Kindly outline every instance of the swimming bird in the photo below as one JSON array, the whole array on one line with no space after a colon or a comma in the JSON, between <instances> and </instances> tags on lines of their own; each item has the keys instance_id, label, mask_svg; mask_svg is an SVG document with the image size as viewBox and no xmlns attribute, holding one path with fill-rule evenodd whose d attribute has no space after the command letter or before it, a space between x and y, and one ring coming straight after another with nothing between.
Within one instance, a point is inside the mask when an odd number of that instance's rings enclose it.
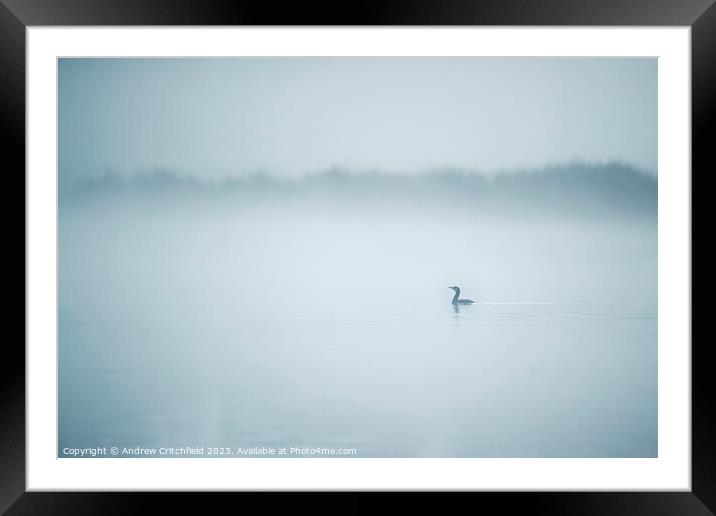
<instances>
[{"instance_id":1,"label":"swimming bird","mask_svg":"<svg viewBox=\"0 0 716 516\"><path fill-rule=\"evenodd\" d=\"M451 289L455 292L454 298L453 296L452 303L454 305L467 305L472 304L475 302L473 300L465 299L459 299L460 293L460 288L456 286L451 286L453 287L447 287Z\"/></svg>"}]
</instances>

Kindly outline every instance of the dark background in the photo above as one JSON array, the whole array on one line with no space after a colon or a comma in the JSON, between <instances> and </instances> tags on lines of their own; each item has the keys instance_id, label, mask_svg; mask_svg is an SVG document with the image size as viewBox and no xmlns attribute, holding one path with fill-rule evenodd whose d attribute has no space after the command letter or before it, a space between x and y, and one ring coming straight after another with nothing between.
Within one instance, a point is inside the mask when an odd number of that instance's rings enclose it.
<instances>
[{"instance_id":1,"label":"dark background","mask_svg":"<svg viewBox=\"0 0 716 516\"><path fill-rule=\"evenodd\" d=\"M289 3L203 0L0 0L0 133L3 157L4 201L2 206L8 242L22 240L22 253L7 245L3 248L8 264L21 269L25 264L24 183L25 153L25 27L39 25L586 25L615 25L630 26L673 25L692 26L692 170L703 177L711 173L716 155L713 132L716 109L716 8L713 0L539 0L438 0ZM604 514L705 515L716 511L716 387L711 375L710 339L692 339L692 493L457 493L450 497L429 493L403 494L371 493L25 493L25 363L23 322L22 337L10 333L3 341L0 381L0 509L10 515L33 514L124 514L177 511L208 512L220 505L237 512L259 503L258 510L282 509L313 514L375 512L395 504L401 512L415 508L438 511L451 504L481 512L489 507L506 512L516 511L556 515L565 514L600 515ZM25 317L25 292L23 283L23 303L11 302L5 318L15 329ZM11 274L9 267L7 276L20 282L20 274ZM694 223L702 219L692 216L692 243Z\"/></svg>"}]
</instances>

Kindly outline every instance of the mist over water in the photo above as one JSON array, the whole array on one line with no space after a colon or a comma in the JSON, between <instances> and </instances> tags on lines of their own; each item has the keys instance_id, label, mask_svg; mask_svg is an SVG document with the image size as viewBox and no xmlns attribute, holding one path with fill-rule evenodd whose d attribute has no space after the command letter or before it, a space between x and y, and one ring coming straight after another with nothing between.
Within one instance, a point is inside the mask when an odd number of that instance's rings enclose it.
<instances>
[{"instance_id":1,"label":"mist over water","mask_svg":"<svg viewBox=\"0 0 716 516\"><path fill-rule=\"evenodd\" d=\"M325 447L356 448L358 457L653 457L657 455L657 256L656 179L615 164L607 166L574 166L488 179L456 171L416 176L329 173L293 182L263 177L215 184L166 174L80 183L61 192L59 220L59 448L99 446ZM477 303L455 309L451 304L452 284Z\"/></svg>"}]
</instances>

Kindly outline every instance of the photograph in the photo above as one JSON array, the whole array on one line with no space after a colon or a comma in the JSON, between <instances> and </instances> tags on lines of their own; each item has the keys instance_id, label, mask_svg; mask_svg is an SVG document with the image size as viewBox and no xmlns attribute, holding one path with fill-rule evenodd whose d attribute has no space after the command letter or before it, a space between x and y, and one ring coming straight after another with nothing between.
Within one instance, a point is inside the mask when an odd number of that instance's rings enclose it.
<instances>
[{"instance_id":1,"label":"photograph","mask_svg":"<svg viewBox=\"0 0 716 516\"><path fill-rule=\"evenodd\" d=\"M659 284L659 59L655 57L381 56L57 57L57 458L351 459L372 458L659 458Z\"/></svg>"}]
</instances>

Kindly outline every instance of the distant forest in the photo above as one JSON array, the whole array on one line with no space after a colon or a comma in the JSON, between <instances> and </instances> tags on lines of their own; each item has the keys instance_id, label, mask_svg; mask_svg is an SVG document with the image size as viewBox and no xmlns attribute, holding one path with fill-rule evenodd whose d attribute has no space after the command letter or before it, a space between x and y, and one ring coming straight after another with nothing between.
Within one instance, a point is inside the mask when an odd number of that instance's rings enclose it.
<instances>
[{"instance_id":1,"label":"distant forest","mask_svg":"<svg viewBox=\"0 0 716 516\"><path fill-rule=\"evenodd\" d=\"M158 169L148 173L133 175L109 174L64 185L61 180L60 204L101 197L150 198L157 200L207 200L221 204L258 205L277 201L303 203L352 205L356 203L400 207L442 207L499 215L633 217L657 220L658 182L656 178L626 164L618 162L595 164L574 162L568 164L501 172L489 175L457 169L444 169L418 174L389 174L378 171L354 172L335 168L296 179L277 178L266 174L215 180L179 175L169 170Z\"/></svg>"}]
</instances>

